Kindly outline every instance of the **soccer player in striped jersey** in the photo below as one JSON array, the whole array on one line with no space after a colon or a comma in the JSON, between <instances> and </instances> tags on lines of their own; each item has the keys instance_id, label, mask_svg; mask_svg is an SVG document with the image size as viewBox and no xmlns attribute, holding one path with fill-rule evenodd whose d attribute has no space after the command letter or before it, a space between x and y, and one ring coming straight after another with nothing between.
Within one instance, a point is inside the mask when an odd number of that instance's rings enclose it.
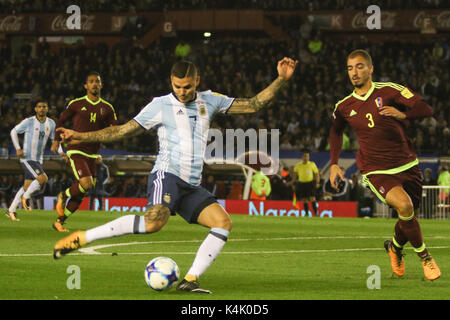
<instances>
[{"instance_id":1,"label":"soccer player in striped jersey","mask_svg":"<svg viewBox=\"0 0 450 320\"><path fill-rule=\"evenodd\" d=\"M16 213L17 207L21 201L25 210L31 211L29 200L32 194L41 188L48 180L48 178L42 167L44 150L49 139L53 142L55 131L55 122L51 119L47 117L48 109L48 105L46 101L40 100L35 103L35 109L36 115L23 120L11 130L10 135L18 157L19 157L21 165L24 170L24 182L23 187L19 189L6 214L10 218L15 221L18 221ZM18 134L24 134L23 148L21 147ZM64 158L66 157L61 147L55 150Z\"/></svg>"},{"instance_id":2,"label":"soccer player in striped jersey","mask_svg":"<svg viewBox=\"0 0 450 320\"><path fill-rule=\"evenodd\" d=\"M372 82L373 69L372 60L368 52L364 50L355 50L348 56L347 63L348 75L355 89L353 93L343 99L336 104L333 114L333 121L329 136L331 160L330 179L332 186L336 188L337 177L344 179L343 171L338 167L338 160L342 144L342 138L344 127L348 124L353 128L360 146L356 160L364 181L381 201L395 208L399 218L395 225L393 239L385 241L385 248L390 257L392 270L399 277L403 276L405 267L402 250L406 243L410 242L421 261L426 279L433 280L439 278L440 271L435 261L431 256L423 241L421 229L415 213L419 208L422 195L422 176L418 165L419 161L411 139L405 132L410 120L432 116L432 108L418 95L402 85L388 82Z\"/></svg>"},{"instance_id":3,"label":"soccer player in striped jersey","mask_svg":"<svg viewBox=\"0 0 450 320\"><path fill-rule=\"evenodd\" d=\"M198 280L220 253L228 238L233 224L228 214L217 202L215 197L200 185L204 154L208 137L208 131L213 114L217 112L232 114L237 113L251 113L256 112L269 105L277 93L290 79L297 63L288 57L278 61L278 78L253 98L243 99L235 99L209 91L196 91L200 78L193 62L181 61L174 64L171 71L171 83L173 92L164 96L154 98L134 119L121 126L108 128L98 131L81 133L62 128L58 130L69 144L84 142L109 142L139 134L153 128L157 130L159 142L159 152L156 162L148 180L148 205L144 216L134 215L126 215L101 226L85 231L78 231L57 242L54 248L54 257L58 258L88 243L101 239L133 233L140 234L157 232L165 225L171 214L177 213L189 223L197 224L210 228L210 232L200 246L193 263L185 277L177 287L178 290L202 293L212 293L208 290L200 287Z\"/></svg>"},{"instance_id":4,"label":"soccer player in striped jersey","mask_svg":"<svg viewBox=\"0 0 450 320\"><path fill-rule=\"evenodd\" d=\"M75 181L73 185L58 194L56 209L58 213L58 217L51 227L60 232L69 232L63 226L67 218L77 210L87 192L95 186L97 170L96 161L100 156L98 153L100 147L100 143L84 143L74 146L68 146L67 154ZM60 116L56 123L56 128L62 127L69 120L73 120L73 129L81 132L85 132L98 130L118 124L115 111L112 105L100 97L102 85L100 74L96 72L91 72L87 75L84 87L87 92L86 96L70 101L66 109ZM52 150L56 150L61 143L57 134L55 141L52 146Z\"/></svg>"}]
</instances>

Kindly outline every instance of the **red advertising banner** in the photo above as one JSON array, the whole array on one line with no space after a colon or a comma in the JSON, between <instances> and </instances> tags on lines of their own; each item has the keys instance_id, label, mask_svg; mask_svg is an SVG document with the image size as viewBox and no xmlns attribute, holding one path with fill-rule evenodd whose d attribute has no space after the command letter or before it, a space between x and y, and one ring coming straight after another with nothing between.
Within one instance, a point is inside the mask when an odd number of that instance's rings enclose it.
<instances>
[{"instance_id":1,"label":"red advertising banner","mask_svg":"<svg viewBox=\"0 0 450 320\"><path fill-rule=\"evenodd\" d=\"M268 200L264 201L236 200L225 200L225 208L227 212L235 214L244 214L252 216L293 216L297 217L312 216L311 212L306 213L301 202L300 203L300 209L293 207L292 201L272 201ZM317 202L318 208L318 215L321 217L357 217L357 202L342 202L320 201Z\"/></svg>"},{"instance_id":2,"label":"red advertising banner","mask_svg":"<svg viewBox=\"0 0 450 320\"><path fill-rule=\"evenodd\" d=\"M141 212L145 212L147 204L147 198L103 198L103 204L102 211L119 212L131 212L129 213L135 212L139 213ZM80 205L79 210L89 210L89 203L90 199L89 197L85 197ZM98 200L94 200L94 210L97 211L99 210L99 204Z\"/></svg>"}]
</instances>

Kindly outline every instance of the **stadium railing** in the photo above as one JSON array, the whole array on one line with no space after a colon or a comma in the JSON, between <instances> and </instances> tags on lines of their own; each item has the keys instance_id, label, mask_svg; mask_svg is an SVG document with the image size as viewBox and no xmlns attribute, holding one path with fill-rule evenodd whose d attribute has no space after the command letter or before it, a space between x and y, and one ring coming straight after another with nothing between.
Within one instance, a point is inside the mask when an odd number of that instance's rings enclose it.
<instances>
[{"instance_id":1,"label":"stadium railing","mask_svg":"<svg viewBox=\"0 0 450 320\"><path fill-rule=\"evenodd\" d=\"M421 219L432 219L439 220L450 219L450 186L424 186L423 188L421 205L419 209L418 218ZM377 200L377 205L375 206L375 210L374 217L385 218L390 218L395 217L396 214L393 209Z\"/></svg>"}]
</instances>

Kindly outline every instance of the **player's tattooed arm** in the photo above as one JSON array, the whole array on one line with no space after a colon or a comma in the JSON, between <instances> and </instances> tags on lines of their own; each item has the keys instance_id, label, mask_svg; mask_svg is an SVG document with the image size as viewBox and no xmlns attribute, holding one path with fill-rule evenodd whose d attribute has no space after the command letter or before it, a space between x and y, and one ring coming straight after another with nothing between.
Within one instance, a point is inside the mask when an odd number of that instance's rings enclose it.
<instances>
[{"instance_id":1,"label":"player's tattooed arm","mask_svg":"<svg viewBox=\"0 0 450 320\"><path fill-rule=\"evenodd\" d=\"M286 57L279 61L278 62L277 69L279 77L274 81L266 88L259 93L253 98L239 98L235 99L227 113L250 113L257 112L266 107L273 101L276 95L287 83L293 74L298 62Z\"/></svg>"},{"instance_id":2,"label":"player's tattooed arm","mask_svg":"<svg viewBox=\"0 0 450 320\"><path fill-rule=\"evenodd\" d=\"M64 141L72 145L77 144L84 142L93 143L106 143L111 142L138 135L146 131L134 120L131 120L126 123L122 125L118 126L111 126L97 131L85 132L81 133L68 129L63 128L59 128L55 131L61 132L61 136Z\"/></svg>"},{"instance_id":3,"label":"player's tattooed arm","mask_svg":"<svg viewBox=\"0 0 450 320\"><path fill-rule=\"evenodd\" d=\"M270 103L275 97L278 92L285 86L288 80L279 77L267 87L255 96L251 98L237 98L233 103L227 113L250 113L257 112L267 107Z\"/></svg>"}]
</instances>

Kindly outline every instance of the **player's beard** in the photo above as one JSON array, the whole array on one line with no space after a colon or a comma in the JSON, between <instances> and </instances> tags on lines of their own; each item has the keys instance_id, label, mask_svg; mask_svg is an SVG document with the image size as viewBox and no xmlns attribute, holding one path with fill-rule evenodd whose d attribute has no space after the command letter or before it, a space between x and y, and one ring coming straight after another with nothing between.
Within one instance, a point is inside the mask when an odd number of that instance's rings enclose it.
<instances>
[{"instance_id":1,"label":"player's beard","mask_svg":"<svg viewBox=\"0 0 450 320\"><path fill-rule=\"evenodd\" d=\"M369 77L361 77L360 80L361 82L359 83L353 82L353 85L354 87L359 89L365 86L369 80Z\"/></svg>"},{"instance_id":2,"label":"player's beard","mask_svg":"<svg viewBox=\"0 0 450 320\"><path fill-rule=\"evenodd\" d=\"M100 95L100 89L92 89L91 92L92 95L96 97L99 97Z\"/></svg>"}]
</instances>

